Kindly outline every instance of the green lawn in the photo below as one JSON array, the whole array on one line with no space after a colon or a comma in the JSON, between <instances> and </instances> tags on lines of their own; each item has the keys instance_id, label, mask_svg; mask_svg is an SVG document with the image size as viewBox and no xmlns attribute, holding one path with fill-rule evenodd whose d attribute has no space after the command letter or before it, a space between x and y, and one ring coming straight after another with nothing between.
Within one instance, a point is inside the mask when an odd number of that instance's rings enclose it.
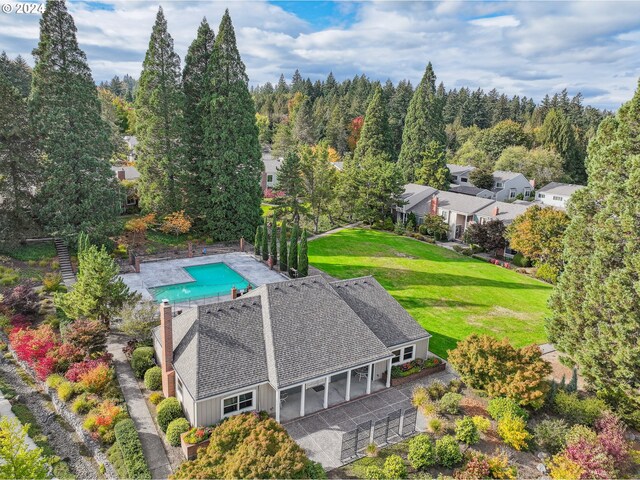
<instances>
[{"instance_id":1,"label":"green lawn","mask_svg":"<svg viewBox=\"0 0 640 480\"><path fill-rule=\"evenodd\" d=\"M551 290L549 285L503 268L430 244L384 232L360 229L349 229L309 242L309 260L311 264L335 277L342 279L372 274L408 311L432 336L430 350L446 358L446 351L454 347L458 341L473 333L490 334L498 338L508 337L515 346L546 342L543 319L547 312L546 302Z\"/></svg>"}]
</instances>

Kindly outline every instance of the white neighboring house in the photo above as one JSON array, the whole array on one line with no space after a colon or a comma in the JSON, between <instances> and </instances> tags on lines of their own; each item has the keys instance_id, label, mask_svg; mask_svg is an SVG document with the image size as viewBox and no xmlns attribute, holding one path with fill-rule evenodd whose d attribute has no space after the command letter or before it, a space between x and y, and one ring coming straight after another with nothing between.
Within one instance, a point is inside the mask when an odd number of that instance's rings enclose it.
<instances>
[{"instance_id":1,"label":"white neighboring house","mask_svg":"<svg viewBox=\"0 0 640 480\"><path fill-rule=\"evenodd\" d=\"M470 181L469 176L472 171L475 170L475 167L468 165L466 166L454 164L448 164L446 165L450 172L452 182L457 185L469 186L473 186L473 183Z\"/></svg>"},{"instance_id":2,"label":"white neighboring house","mask_svg":"<svg viewBox=\"0 0 640 480\"><path fill-rule=\"evenodd\" d=\"M261 179L261 184L263 191L267 188L274 188L277 183L277 179L278 171L283 162L282 157L274 159L270 151L263 151L262 155L262 159L264 164L264 168Z\"/></svg>"},{"instance_id":3,"label":"white neighboring house","mask_svg":"<svg viewBox=\"0 0 640 480\"><path fill-rule=\"evenodd\" d=\"M127 157L129 162L135 162L136 158L136 154L135 149L139 142L138 142L136 137L134 136L124 136L123 138L126 143L127 143L128 149L128 153Z\"/></svg>"},{"instance_id":4,"label":"white neighboring house","mask_svg":"<svg viewBox=\"0 0 640 480\"><path fill-rule=\"evenodd\" d=\"M477 167L452 164L446 164L450 172L452 183L451 190L460 193L477 196L484 198L491 198L500 201L513 201L520 193L526 201L532 196L533 188L532 183L521 173L505 171L497 171L493 172L493 178L494 182L493 187L490 191L478 188L470 181L470 174Z\"/></svg>"},{"instance_id":5,"label":"white neighboring house","mask_svg":"<svg viewBox=\"0 0 640 480\"><path fill-rule=\"evenodd\" d=\"M544 205L565 209L567 202L575 192L585 187L581 185L561 183L557 182L552 182L539 189L536 195L536 200Z\"/></svg>"}]
</instances>

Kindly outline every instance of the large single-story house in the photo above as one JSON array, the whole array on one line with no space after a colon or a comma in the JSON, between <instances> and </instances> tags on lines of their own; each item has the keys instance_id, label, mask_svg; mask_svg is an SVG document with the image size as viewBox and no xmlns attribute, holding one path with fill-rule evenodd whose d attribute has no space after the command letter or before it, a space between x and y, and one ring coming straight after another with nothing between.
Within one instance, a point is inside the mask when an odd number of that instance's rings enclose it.
<instances>
[{"instance_id":1,"label":"large single-story house","mask_svg":"<svg viewBox=\"0 0 640 480\"><path fill-rule=\"evenodd\" d=\"M473 195L500 201L506 201L515 200L518 195L522 195L523 199L528 199L532 196L533 188L533 182L531 182L521 173L505 171L497 171L493 172L493 186L491 190L477 189L470 179L470 174L477 167L452 164L446 164L449 170L452 183L453 184L451 190L469 195Z\"/></svg>"},{"instance_id":2,"label":"large single-story house","mask_svg":"<svg viewBox=\"0 0 640 480\"><path fill-rule=\"evenodd\" d=\"M551 182L538 190L536 194L536 201L543 204L543 205L561 208L565 208L568 201L575 192L585 187L581 185L563 183L555 182Z\"/></svg>"},{"instance_id":3,"label":"large single-story house","mask_svg":"<svg viewBox=\"0 0 640 480\"><path fill-rule=\"evenodd\" d=\"M262 158L264 166L261 178L261 184L263 191L267 188L274 188L277 183L278 169L281 167L283 160L282 158L274 158L269 150L265 150L262 154Z\"/></svg>"},{"instance_id":4,"label":"large single-story house","mask_svg":"<svg viewBox=\"0 0 640 480\"><path fill-rule=\"evenodd\" d=\"M186 416L192 425L204 426L211 425L229 416L252 410L265 410L278 421L288 421L389 387L391 366L427 357L430 336L372 276L331 282L320 276L310 277L263 285L236 299L192 308L172 317L172 308L167 301L161 304L161 325L152 331L156 358L162 369L163 392L165 396L176 396L182 405Z\"/></svg>"}]
</instances>

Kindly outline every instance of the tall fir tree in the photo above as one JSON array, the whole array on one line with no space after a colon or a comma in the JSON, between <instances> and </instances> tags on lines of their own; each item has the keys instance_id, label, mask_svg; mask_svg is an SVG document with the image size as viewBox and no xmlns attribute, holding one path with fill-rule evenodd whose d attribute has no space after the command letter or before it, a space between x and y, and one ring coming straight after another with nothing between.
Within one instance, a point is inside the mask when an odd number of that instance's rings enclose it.
<instances>
[{"instance_id":1,"label":"tall fir tree","mask_svg":"<svg viewBox=\"0 0 640 480\"><path fill-rule=\"evenodd\" d=\"M280 247L279 256L279 267L281 272L288 272L288 257L287 234L287 226L285 221L283 220L281 224L280 238L280 242L279 247Z\"/></svg>"},{"instance_id":2,"label":"tall fir tree","mask_svg":"<svg viewBox=\"0 0 640 480\"><path fill-rule=\"evenodd\" d=\"M269 235L268 220L267 216L264 216L264 223L262 229L262 235L261 242L262 240L261 250L263 261L267 261L269 257Z\"/></svg>"},{"instance_id":3,"label":"tall fir tree","mask_svg":"<svg viewBox=\"0 0 640 480\"><path fill-rule=\"evenodd\" d=\"M31 229L33 222L33 205L34 201L33 188L39 186L41 179L38 174L39 170L39 159L36 142L29 119L26 101L22 96L18 89L11 85L7 79L0 75L0 243L15 243Z\"/></svg>"},{"instance_id":4,"label":"tall fir tree","mask_svg":"<svg viewBox=\"0 0 640 480\"><path fill-rule=\"evenodd\" d=\"M622 106L615 117L608 117L601 123L596 136L589 145L588 162L588 186L573 195L568 207L570 223L565 233L563 257L565 268L553 292L550 302L552 314L546 323L551 342L575 361L583 375L618 412L638 427L640 423L640 273L640 193L638 189L640 180L640 81L633 99Z\"/></svg>"},{"instance_id":5,"label":"tall fir tree","mask_svg":"<svg viewBox=\"0 0 640 480\"><path fill-rule=\"evenodd\" d=\"M175 53L173 40L167 29L167 23L161 6L157 13L143 65L136 96L135 106L137 123L136 135L138 140L137 163L140 173L138 184L140 203L143 210L150 211L163 215L179 210L181 206L180 176L183 170L183 153L182 140L184 122L183 115L184 100L181 83L180 57Z\"/></svg>"},{"instance_id":6,"label":"tall fir tree","mask_svg":"<svg viewBox=\"0 0 640 480\"><path fill-rule=\"evenodd\" d=\"M292 133L294 140L297 144L308 145L313 144L315 139L312 111L312 103L307 97L301 104L296 113L292 131Z\"/></svg>"},{"instance_id":7,"label":"tall fir tree","mask_svg":"<svg viewBox=\"0 0 640 480\"><path fill-rule=\"evenodd\" d=\"M435 141L444 146L446 145L446 137L443 116L443 106L441 100L436 97L436 89L435 84L436 76L429 61L424 75L413 95L406 115L402 141L402 145L398 162L406 182L411 182L415 180L415 174L422 161L422 154L426 149L430 142Z\"/></svg>"},{"instance_id":8,"label":"tall fir tree","mask_svg":"<svg viewBox=\"0 0 640 480\"><path fill-rule=\"evenodd\" d=\"M450 173L446 164L446 157L443 145L439 144L438 142L432 141L427 146L422 155L422 163L416 173L416 181L422 185L426 185L439 190L448 190L449 186L449 177Z\"/></svg>"},{"instance_id":9,"label":"tall fir tree","mask_svg":"<svg viewBox=\"0 0 640 480\"><path fill-rule=\"evenodd\" d=\"M269 252L273 260L273 265L277 264L278 260L277 235L277 220L274 214L271 218L272 218L272 225L271 230L270 245Z\"/></svg>"},{"instance_id":10,"label":"tall fir tree","mask_svg":"<svg viewBox=\"0 0 640 480\"><path fill-rule=\"evenodd\" d=\"M260 256L261 254L262 245L263 227L262 225L258 225L256 228L254 240L254 252L256 256Z\"/></svg>"},{"instance_id":11,"label":"tall fir tree","mask_svg":"<svg viewBox=\"0 0 640 480\"><path fill-rule=\"evenodd\" d=\"M190 216L197 221L201 221L202 215L200 199L203 188L203 179L200 175L204 155L205 123L207 118L208 106L204 92L206 92L211 79L209 69L209 65L215 40L215 36L205 17L201 23L198 29L196 38L189 47L186 57L182 80L184 95L184 161L183 182L185 191L186 209Z\"/></svg>"},{"instance_id":12,"label":"tall fir tree","mask_svg":"<svg viewBox=\"0 0 640 480\"><path fill-rule=\"evenodd\" d=\"M585 183L586 177L584 159L581 153L573 128L570 121L560 109L553 108L548 112L546 116L540 132L542 139L543 146L554 149L563 159L563 170L572 182Z\"/></svg>"},{"instance_id":13,"label":"tall fir tree","mask_svg":"<svg viewBox=\"0 0 640 480\"><path fill-rule=\"evenodd\" d=\"M263 165L256 121L254 104L248 89L248 78L236 44L235 32L227 9L221 21L209 66L211 81L207 90L208 114L205 124L205 154L201 170L201 177L207 180L199 199L203 206L205 230L219 240L231 240L250 235L260 222L262 193L260 182Z\"/></svg>"},{"instance_id":14,"label":"tall fir tree","mask_svg":"<svg viewBox=\"0 0 640 480\"><path fill-rule=\"evenodd\" d=\"M306 212L306 208L304 204L304 199L306 193L302 176L302 168L299 154L296 152L291 152L285 158L278 170L277 182L276 189L284 192L284 195L275 199L276 207L279 216L291 216L293 222L298 224L301 214Z\"/></svg>"},{"instance_id":15,"label":"tall fir tree","mask_svg":"<svg viewBox=\"0 0 640 480\"><path fill-rule=\"evenodd\" d=\"M291 276L293 276L294 272L297 272L298 266L298 247L299 227L297 223L294 223L291 231L291 235L289 243L288 260L288 268Z\"/></svg>"},{"instance_id":16,"label":"tall fir tree","mask_svg":"<svg viewBox=\"0 0 640 480\"><path fill-rule=\"evenodd\" d=\"M388 116L382 90L379 86L375 91L366 111L364 122L360 134L354 153L354 160L358 165L367 155L381 157L387 160L391 160L391 147L390 132L388 120Z\"/></svg>"},{"instance_id":17,"label":"tall fir tree","mask_svg":"<svg viewBox=\"0 0 640 480\"><path fill-rule=\"evenodd\" d=\"M413 87L409 81L404 80L400 81L394 93L389 101L389 123L392 151L392 160L397 161L402 145L402 135L404 127L406 114L413 94Z\"/></svg>"},{"instance_id":18,"label":"tall fir tree","mask_svg":"<svg viewBox=\"0 0 640 480\"><path fill-rule=\"evenodd\" d=\"M32 79L32 70L22 56L18 55L14 60L11 60L4 51L0 55L0 76L4 76L7 81L18 90L22 97L27 98L30 92Z\"/></svg>"},{"instance_id":19,"label":"tall fir tree","mask_svg":"<svg viewBox=\"0 0 640 480\"><path fill-rule=\"evenodd\" d=\"M325 138L334 149L342 156L348 149L348 144L347 140L349 135L347 130L348 122L346 121L344 108L342 102L338 102L333 108L326 127Z\"/></svg>"},{"instance_id":20,"label":"tall fir tree","mask_svg":"<svg viewBox=\"0 0 640 480\"><path fill-rule=\"evenodd\" d=\"M307 230L303 229L301 237L299 244L298 265L298 277L304 277L308 276L309 265L308 262L308 239Z\"/></svg>"},{"instance_id":21,"label":"tall fir tree","mask_svg":"<svg viewBox=\"0 0 640 480\"><path fill-rule=\"evenodd\" d=\"M41 173L44 180L38 194L39 203L38 214L46 232L69 240L81 232L85 232L95 239L103 239L114 231L115 219L120 211L122 198L109 163L112 151L109 126L101 119L101 107L85 54L78 46L75 24L63 0L48 0L40 24L40 39L37 47L33 52L35 59L30 105L33 126L40 140L39 146L44 156Z\"/></svg>"}]
</instances>

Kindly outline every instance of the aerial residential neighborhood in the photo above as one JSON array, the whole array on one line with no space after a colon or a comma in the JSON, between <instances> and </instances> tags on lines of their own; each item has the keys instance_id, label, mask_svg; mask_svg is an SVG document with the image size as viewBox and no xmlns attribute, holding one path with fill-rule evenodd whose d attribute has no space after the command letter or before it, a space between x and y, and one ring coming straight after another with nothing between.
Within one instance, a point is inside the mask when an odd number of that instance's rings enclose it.
<instances>
[{"instance_id":1,"label":"aerial residential neighborhood","mask_svg":"<svg viewBox=\"0 0 640 480\"><path fill-rule=\"evenodd\" d=\"M145 2L58 0L10 2L0 5L0 477L4 479L521 479L586 480L640 477L640 67L640 9L632 2L355 2L210 1L201 0Z\"/></svg>"}]
</instances>

